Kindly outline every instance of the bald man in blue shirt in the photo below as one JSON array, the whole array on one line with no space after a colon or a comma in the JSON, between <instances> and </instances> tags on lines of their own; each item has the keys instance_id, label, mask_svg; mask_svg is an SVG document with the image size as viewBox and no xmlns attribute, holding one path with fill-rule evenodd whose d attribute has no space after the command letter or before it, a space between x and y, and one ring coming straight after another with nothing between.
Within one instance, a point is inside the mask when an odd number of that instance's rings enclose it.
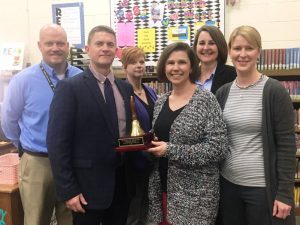
<instances>
[{"instance_id":1,"label":"bald man in blue shirt","mask_svg":"<svg viewBox=\"0 0 300 225\"><path fill-rule=\"evenodd\" d=\"M21 198L24 210L24 225L43 225L50 224L51 216L55 207L57 221L59 225L72 225L72 214L66 207L64 203L57 201L55 187L47 150L46 141L46 136L49 113L49 107L52 100L54 89L59 80L73 76L81 72L81 70L68 64L67 59L69 48L66 31L60 26L55 24L47 24L41 28L39 37L38 46L42 56L41 62L37 64L25 69L13 77L9 84L7 92L3 103L1 120L2 128L6 137L11 140L14 145L22 149L23 154L20 163L20 174L19 185Z\"/></svg>"}]
</instances>

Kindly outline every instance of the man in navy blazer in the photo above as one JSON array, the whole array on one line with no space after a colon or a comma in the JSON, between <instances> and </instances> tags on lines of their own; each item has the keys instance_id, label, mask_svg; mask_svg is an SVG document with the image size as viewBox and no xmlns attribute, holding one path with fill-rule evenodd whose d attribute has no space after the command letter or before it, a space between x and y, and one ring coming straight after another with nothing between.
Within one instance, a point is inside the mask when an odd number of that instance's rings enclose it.
<instances>
[{"instance_id":1,"label":"man in navy blazer","mask_svg":"<svg viewBox=\"0 0 300 225\"><path fill-rule=\"evenodd\" d=\"M128 205L124 168L122 155L114 150L118 137L129 134L130 128L130 96L133 92L131 86L127 83L114 77L111 67L116 51L116 37L114 31L108 26L96 26L90 31L85 49L90 58L90 65L85 71L73 78L64 80L57 85L50 110L47 139L48 150L59 199L64 201L69 209L73 211L73 224L80 225L119 225L126 224ZM105 97L106 80L110 82L115 104L117 125L113 125L113 116L108 101L108 97Z\"/></svg>"}]
</instances>

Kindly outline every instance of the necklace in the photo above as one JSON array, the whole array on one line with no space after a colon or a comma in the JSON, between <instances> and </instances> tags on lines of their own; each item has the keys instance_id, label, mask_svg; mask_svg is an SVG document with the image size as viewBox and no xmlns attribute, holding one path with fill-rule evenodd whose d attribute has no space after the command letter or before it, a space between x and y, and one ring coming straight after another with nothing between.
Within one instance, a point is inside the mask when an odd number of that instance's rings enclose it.
<instances>
[{"instance_id":1,"label":"necklace","mask_svg":"<svg viewBox=\"0 0 300 225\"><path fill-rule=\"evenodd\" d=\"M238 87L240 89L248 89L254 86L255 86L262 81L263 77L263 74L261 74L259 79L253 83L246 86L240 86L237 84L237 80L236 78L235 83L236 87Z\"/></svg>"},{"instance_id":2,"label":"necklace","mask_svg":"<svg viewBox=\"0 0 300 225\"><path fill-rule=\"evenodd\" d=\"M143 91L143 89L139 91L135 90L134 89L134 94L135 92L138 96L142 95Z\"/></svg>"}]
</instances>

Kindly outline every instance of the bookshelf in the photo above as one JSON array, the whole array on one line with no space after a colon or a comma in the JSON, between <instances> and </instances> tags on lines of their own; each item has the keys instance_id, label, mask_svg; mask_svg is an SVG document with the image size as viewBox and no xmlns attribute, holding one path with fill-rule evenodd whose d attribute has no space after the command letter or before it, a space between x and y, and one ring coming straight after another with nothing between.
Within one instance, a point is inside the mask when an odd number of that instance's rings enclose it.
<instances>
[{"instance_id":1,"label":"bookshelf","mask_svg":"<svg viewBox=\"0 0 300 225\"><path fill-rule=\"evenodd\" d=\"M69 53L69 63L74 66L82 70L86 69L88 66L89 62L89 58L84 50L83 50L79 48L71 47Z\"/></svg>"},{"instance_id":2,"label":"bookshelf","mask_svg":"<svg viewBox=\"0 0 300 225\"><path fill-rule=\"evenodd\" d=\"M291 96L292 102L295 104L293 105L298 105L298 109L300 105L300 71L299 67L298 69L278 70L265 70L259 71L268 76L278 80L280 81Z\"/></svg>"},{"instance_id":3,"label":"bookshelf","mask_svg":"<svg viewBox=\"0 0 300 225\"><path fill-rule=\"evenodd\" d=\"M277 77L282 79L287 78L296 78L300 79L300 69L290 69L288 70L283 69L279 70L261 70L260 72L271 77L273 77L277 78Z\"/></svg>"},{"instance_id":4,"label":"bookshelf","mask_svg":"<svg viewBox=\"0 0 300 225\"><path fill-rule=\"evenodd\" d=\"M261 52L260 56L258 60L257 67L260 70L282 70L296 69L300 69L300 48L294 48L273 49L262 49Z\"/></svg>"}]
</instances>

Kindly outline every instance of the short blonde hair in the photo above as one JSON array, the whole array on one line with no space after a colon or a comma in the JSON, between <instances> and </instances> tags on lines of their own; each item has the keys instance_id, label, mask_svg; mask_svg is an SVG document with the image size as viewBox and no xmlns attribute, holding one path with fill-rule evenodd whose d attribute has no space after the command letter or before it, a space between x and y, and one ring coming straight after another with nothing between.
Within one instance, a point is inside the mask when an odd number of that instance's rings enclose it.
<instances>
[{"instance_id":1,"label":"short blonde hair","mask_svg":"<svg viewBox=\"0 0 300 225\"><path fill-rule=\"evenodd\" d=\"M243 25L244 26L240 26L234 29L230 36L228 44L229 48L231 48L232 44L232 43L236 37L240 35L241 36L246 39L249 43L260 50L262 49L262 46L261 37L257 29L251 26Z\"/></svg>"},{"instance_id":2,"label":"short blonde hair","mask_svg":"<svg viewBox=\"0 0 300 225\"><path fill-rule=\"evenodd\" d=\"M122 52L121 61L123 65L124 68L127 69L125 68L129 65L127 64L131 64L135 62L136 62L137 58L141 57L145 58L145 54L143 50L141 48L137 47L127 47L122 50Z\"/></svg>"}]
</instances>

